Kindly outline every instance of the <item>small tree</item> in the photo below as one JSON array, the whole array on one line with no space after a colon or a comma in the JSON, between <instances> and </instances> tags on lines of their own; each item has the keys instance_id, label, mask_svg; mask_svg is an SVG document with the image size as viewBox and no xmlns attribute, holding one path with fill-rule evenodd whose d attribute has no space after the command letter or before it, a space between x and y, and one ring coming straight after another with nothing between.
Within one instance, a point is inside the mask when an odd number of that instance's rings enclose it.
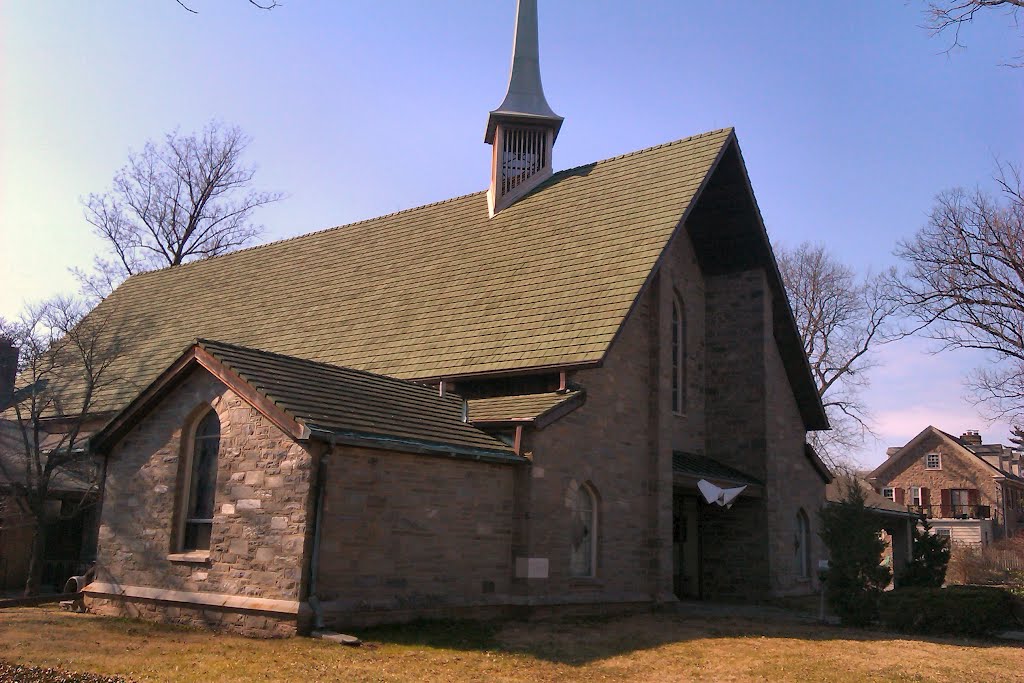
<instances>
[{"instance_id":1,"label":"small tree","mask_svg":"<svg viewBox=\"0 0 1024 683\"><path fill-rule=\"evenodd\" d=\"M26 310L17 321L0 321L0 336L11 340L18 351L18 377L15 390L0 408L0 485L4 490L6 508L16 507L22 521L31 526L33 535L25 595L37 594L41 581L46 537L47 503L58 479L75 480L83 490L78 506L85 504L96 487L98 470L87 446L88 432L95 426L92 415L97 397L114 383L110 368L122 348L117 336L110 328L107 317L95 312L84 318L85 307L81 302L62 297Z\"/></svg>"},{"instance_id":2,"label":"small tree","mask_svg":"<svg viewBox=\"0 0 1024 683\"><path fill-rule=\"evenodd\" d=\"M283 198L280 192L263 192L250 189L256 169L244 163L243 153L252 140L237 127L211 122L201 132L185 135L175 131L167 135L162 144L147 142L141 152L129 154L128 163L115 174L111 191L101 195L93 194L84 200L85 217L109 248L108 256L94 258L94 272L74 271L87 295L102 298L127 277L137 273L219 255L250 243L261 231L262 227L251 222L255 209Z\"/></svg>"},{"instance_id":3,"label":"small tree","mask_svg":"<svg viewBox=\"0 0 1024 683\"><path fill-rule=\"evenodd\" d=\"M844 625L861 626L867 625L877 617L879 596L891 577L889 569L879 563L885 545L880 536L880 526L874 515L866 508L864 492L853 477L845 477L841 483L844 495L842 501L829 503L821 510L821 536L830 553L830 563L825 582L826 598Z\"/></svg>"},{"instance_id":4,"label":"small tree","mask_svg":"<svg viewBox=\"0 0 1024 683\"><path fill-rule=\"evenodd\" d=\"M899 581L900 587L909 586L941 587L944 582L947 568L950 558L950 546L949 539L933 533L930 523L925 517L920 524L915 524L912 530L912 546L913 550L911 562L907 566Z\"/></svg>"},{"instance_id":5,"label":"small tree","mask_svg":"<svg viewBox=\"0 0 1024 683\"><path fill-rule=\"evenodd\" d=\"M1013 426L1009 439L1016 449L1024 449L1024 430L1019 426Z\"/></svg>"}]
</instances>

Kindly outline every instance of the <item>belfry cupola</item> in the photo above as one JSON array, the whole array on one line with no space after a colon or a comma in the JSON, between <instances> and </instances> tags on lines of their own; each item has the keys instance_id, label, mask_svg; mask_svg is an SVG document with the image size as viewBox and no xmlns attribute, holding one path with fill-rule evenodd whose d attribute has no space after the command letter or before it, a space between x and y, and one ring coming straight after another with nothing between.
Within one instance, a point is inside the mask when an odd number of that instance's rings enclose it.
<instances>
[{"instance_id":1,"label":"belfry cupola","mask_svg":"<svg viewBox=\"0 0 1024 683\"><path fill-rule=\"evenodd\" d=\"M517 15L515 27L512 62L507 93L499 107L489 113L484 142L492 145L491 179L488 194L489 214L493 216L519 199L552 175L552 148L564 118L554 113L546 101L541 84L538 37L537 0L517 0Z\"/></svg>"}]
</instances>

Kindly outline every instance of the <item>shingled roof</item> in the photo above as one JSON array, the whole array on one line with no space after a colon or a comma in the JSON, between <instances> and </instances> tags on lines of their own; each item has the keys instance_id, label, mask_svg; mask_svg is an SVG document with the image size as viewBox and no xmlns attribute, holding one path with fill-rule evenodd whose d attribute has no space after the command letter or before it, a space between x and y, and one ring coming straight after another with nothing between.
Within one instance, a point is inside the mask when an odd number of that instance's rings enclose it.
<instances>
[{"instance_id":1,"label":"shingled roof","mask_svg":"<svg viewBox=\"0 0 1024 683\"><path fill-rule=\"evenodd\" d=\"M477 193L357 223L129 278L95 310L128 350L108 373L125 381L96 397L96 411L119 409L169 365L191 338L202 337L395 377L420 380L600 363L670 240L717 164L730 148L738 151L732 129L723 129L560 172L517 203L489 219L485 193ZM825 420L801 355L792 355L788 368L808 424ZM762 233L751 238L767 242Z\"/></svg>"},{"instance_id":2,"label":"shingled roof","mask_svg":"<svg viewBox=\"0 0 1024 683\"><path fill-rule=\"evenodd\" d=\"M389 447L398 450L431 451L519 462L511 447L463 421L463 400L455 395L439 396L437 390L403 380L209 340L198 340L97 437L97 444L105 448L115 441L168 389L174 385L194 363L201 365L237 391L240 387L236 379L244 383L243 395L264 412L281 412L285 418L278 423L287 430L291 423L293 436Z\"/></svg>"},{"instance_id":3,"label":"shingled roof","mask_svg":"<svg viewBox=\"0 0 1024 683\"><path fill-rule=\"evenodd\" d=\"M470 422L483 424L490 423L519 422L536 423L546 417L560 414L581 403L583 392L578 390L561 393L557 392L492 397L468 400Z\"/></svg>"}]
</instances>

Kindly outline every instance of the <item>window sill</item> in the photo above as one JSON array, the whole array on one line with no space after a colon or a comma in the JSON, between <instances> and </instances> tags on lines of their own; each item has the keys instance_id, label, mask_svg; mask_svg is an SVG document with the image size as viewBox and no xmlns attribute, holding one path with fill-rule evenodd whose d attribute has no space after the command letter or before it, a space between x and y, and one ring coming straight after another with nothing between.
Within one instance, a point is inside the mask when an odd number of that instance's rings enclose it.
<instances>
[{"instance_id":1,"label":"window sill","mask_svg":"<svg viewBox=\"0 0 1024 683\"><path fill-rule=\"evenodd\" d=\"M196 563L198 564L210 562L210 551L190 551L192 552L176 553L167 554L167 560L172 562L189 563Z\"/></svg>"},{"instance_id":2,"label":"window sill","mask_svg":"<svg viewBox=\"0 0 1024 683\"><path fill-rule=\"evenodd\" d=\"M596 577L571 577L569 580L569 588L578 588L599 589L604 587L604 581Z\"/></svg>"}]
</instances>

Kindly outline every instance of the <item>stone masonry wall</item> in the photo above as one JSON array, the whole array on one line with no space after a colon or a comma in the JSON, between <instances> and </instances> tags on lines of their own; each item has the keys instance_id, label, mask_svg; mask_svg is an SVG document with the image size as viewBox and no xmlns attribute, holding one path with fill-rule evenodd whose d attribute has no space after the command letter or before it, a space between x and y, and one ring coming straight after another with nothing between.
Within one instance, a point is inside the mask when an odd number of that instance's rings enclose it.
<instances>
[{"instance_id":1,"label":"stone masonry wall","mask_svg":"<svg viewBox=\"0 0 1024 683\"><path fill-rule=\"evenodd\" d=\"M522 524L514 550L517 557L539 558L547 562L547 577L519 578L514 583L520 595L534 604L578 602L627 602L652 600L660 590L671 590L671 566L659 566L659 557L670 547L671 519L671 455L667 438L653 469L665 480L652 483L651 420L651 301L661 302L659 288L651 288L644 294L625 323L601 368L573 372L570 380L586 390L586 404L531 436L526 454L533 459L532 469L517 491ZM585 483L596 493L598 507L596 576L588 579L570 575L572 492Z\"/></svg>"},{"instance_id":2,"label":"stone masonry wall","mask_svg":"<svg viewBox=\"0 0 1024 683\"><path fill-rule=\"evenodd\" d=\"M828 557L820 535L819 511L825 501L825 482L804 454L806 435L801 416L774 336L768 333L765 340L767 407L767 440L766 519L769 536L769 555L772 593L779 595L809 593L818 589L817 561ZM796 549L797 515L801 508L807 516L810 526L810 577L801 577ZM766 320L771 320L771 301L766 299Z\"/></svg>"},{"instance_id":3,"label":"stone masonry wall","mask_svg":"<svg viewBox=\"0 0 1024 683\"><path fill-rule=\"evenodd\" d=\"M663 410L667 410L667 420L671 427L671 447L675 450L704 454L705 450L706 427L705 422L705 362L706 326L705 281L698 264L692 244L683 232L673 241L664 262L663 271L672 291L677 293L685 311L686 329L686 402L682 414L672 414L671 409L671 299L666 297L665 306L662 317L667 323L664 329L663 393L666 400Z\"/></svg>"},{"instance_id":4,"label":"stone masonry wall","mask_svg":"<svg viewBox=\"0 0 1024 683\"><path fill-rule=\"evenodd\" d=\"M766 452L767 448L766 417L767 413L765 339L769 329L766 314L766 286L764 273L758 270L708 277L706 284L706 454L764 482L767 476ZM766 499L762 497L738 503L716 523L703 514L701 542L703 561L704 596L710 598L748 598L765 596L769 593L768 525Z\"/></svg>"},{"instance_id":5,"label":"stone masonry wall","mask_svg":"<svg viewBox=\"0 0 1024 683\"><path fill-rule=\"evenodd\" d=\"M391 611L408 615L429 614L439 608L507 603L512 562L511 551L513 520L513 479L518 465L493 464L436 456L337 446L326 460L326 486L322 521L317 592L332 620L344 622L373 611Z\"/></svg>"},{"instance_id":6,"label":"stone masonry wall","mask_svg":"<svg viewBox=\"0 0 1024 683\"><path fill-rule=\"evenodd\" d=\"M763 498L740 496L729 509L699 501L699 532L701 536L701 597L712 600L756 600L766 598L768 582L768 563L764 555L766 532Z\"/></svg>"},{"instance_id":7,"label":"stone masonry wall","mask_svg":"<svg viewBox=\"0 0 1024 683\"><path fill-rule=\"evenodd\" d=\"M99 534L97 582L170 590L297 601L301 599L313 473L311 453L280 430L228 388L204 371L196 370L156 406L118 443L109 456ZM222 423L211 547L208 561L175 561L173 539L182 498L179 488L183 441L189 441L194 423L205 411L205 406L212 406ZM182 610L179 621L204 625L204 617L191 617ZM105 609L106 601L96 601L96 609Z\"/></svg>"}]
</instances>

